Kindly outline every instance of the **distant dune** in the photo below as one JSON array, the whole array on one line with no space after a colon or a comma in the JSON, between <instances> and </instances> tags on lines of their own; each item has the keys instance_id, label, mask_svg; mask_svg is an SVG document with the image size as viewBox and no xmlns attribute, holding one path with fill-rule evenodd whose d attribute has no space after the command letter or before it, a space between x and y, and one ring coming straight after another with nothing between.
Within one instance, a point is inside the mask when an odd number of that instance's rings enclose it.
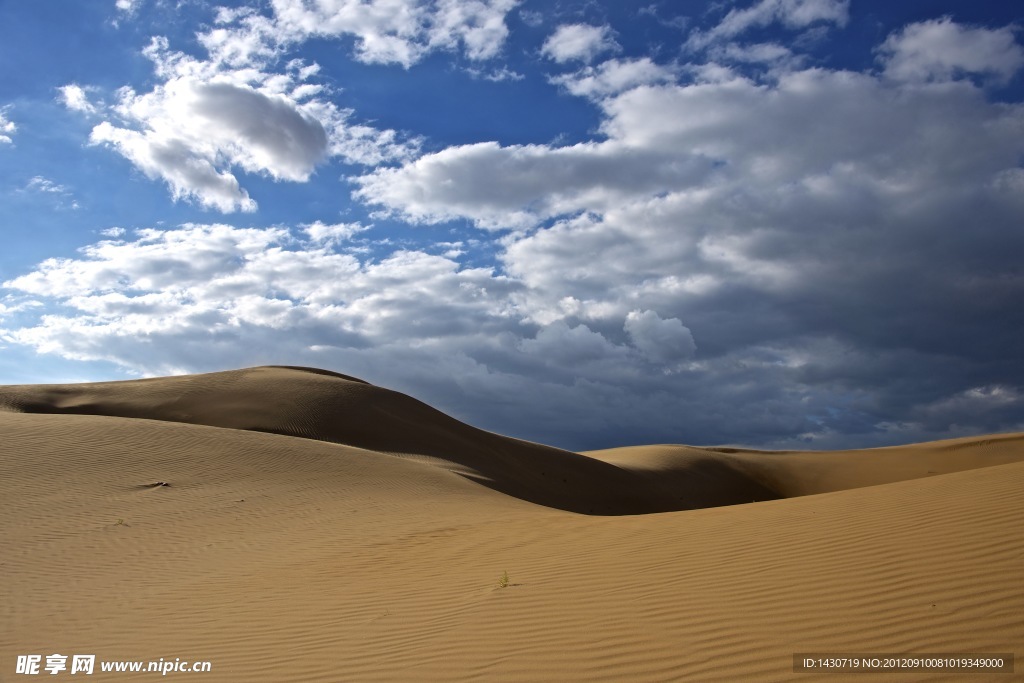
<instances>
[{"instance_id":1,"label":"distant dune","mask_svg":"<svg viewBox=\"0 0 1024 683\"><path fill-rule=\"evenodd\" d=\"M658 445L575 453L497 435L466 425L410 397L337 373L305 368L265 367L236 371L110 383L0 387L0 680L8 680L19 654L92 653L105 660L209 660L213 669L195 680L252 681L570 680L611 681L825 679L791 672L793 653L1014 653L1021 659L1024 640L1024 434L1009 434L859 451L767 452L731 448ZM963 674L884 674L879 680L963 680ZM132 675L96 672L94 680L133 680Z\"/></svg>"}]
</instances>

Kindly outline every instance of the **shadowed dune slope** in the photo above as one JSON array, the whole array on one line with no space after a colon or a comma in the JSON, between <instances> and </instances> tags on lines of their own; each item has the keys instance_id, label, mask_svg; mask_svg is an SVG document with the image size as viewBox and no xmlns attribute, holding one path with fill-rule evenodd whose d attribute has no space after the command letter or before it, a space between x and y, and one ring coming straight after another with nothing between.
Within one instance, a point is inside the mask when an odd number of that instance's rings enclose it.
<instances>
[{"instance_id":1,"label":"shadowed dune slope","mask_svg":"<svg viewBox=\"0 0 1024 683\"><path fill-rule=\"evenodd\" d=\"M429 462L512 496L551 507L583 513L608 515L649 513L746 502L753 499L747 489L755 488L761 500L775 496L759 485L749 483L742 472L722 469L714 486L666 486L641 474L575 453L498 435L469 426L411 397L345 375L314 369L276 366L196 375L113 382L58 385L0 386L0 410L29 413L99 415L169 421L279 434L344 444Z\"/></svg>"},{"instance_id":2,"label":"shadowed dune slope","mask_svg":"<svg viewBox=\"0 0 1024 683\"><path fill-rule=\"evenodd\" d=\"M11 676L17 654L92 653L100 660L208 660L214 668L194 680L258 683L289 681L862 681L863 675L793 675L793 653L1016 653L1017 675L968 677L972 680L1019 680L1024 636L1024 593L1019 589L1024 557L1024 462L797 498L681 512L611 517L578 515L525 502L479 485L431 462L303 438L166 421L93 415L26 414L0 411L0 666ZM882 674L873 681L958 681L963 673ZM93 681L152 680L155 674L97 673ZM975 440L967 450L1004 447ZM512 579L505 589L496 584L504 570Z\"/></svg>"}]
</instances>

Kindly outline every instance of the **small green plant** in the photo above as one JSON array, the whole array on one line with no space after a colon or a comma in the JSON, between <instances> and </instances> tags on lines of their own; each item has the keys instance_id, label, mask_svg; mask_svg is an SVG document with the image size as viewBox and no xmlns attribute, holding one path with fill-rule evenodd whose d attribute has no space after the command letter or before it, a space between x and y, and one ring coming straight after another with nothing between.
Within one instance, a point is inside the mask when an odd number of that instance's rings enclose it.
<instances>
[{"instance_id":1,"label":"small green plant","mask_svg":"<svg viewBox=\"0 0 1024 683\"><path fill-rule=\"evenodd\" d=\"M124 521L123 518L118 518L116 522L115 521L115 525L124 525Z\"/></svg>"},{"instance_id":2,"label":"small green plant","mask_svg":"<svg viewBox=\"0 0 1024 683\"><path fill-rule=\"evenodd\" d=\"M509 574L506 569L502 574L498 581L498 588L506 588L511 585Z\"/></svg>"}]
</instances>

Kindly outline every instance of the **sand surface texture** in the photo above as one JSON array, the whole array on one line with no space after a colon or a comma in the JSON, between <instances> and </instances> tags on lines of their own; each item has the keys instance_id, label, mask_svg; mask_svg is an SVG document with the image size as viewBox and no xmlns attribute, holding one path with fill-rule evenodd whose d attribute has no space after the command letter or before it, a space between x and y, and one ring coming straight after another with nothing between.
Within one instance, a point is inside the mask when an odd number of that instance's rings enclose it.
<instances>
[{"instance_id":1,"label":"sand surface texture","mask_svg":"<svg viewBox=\"0 0 1024 683\"><path fill-rule=\"evenodd\" d=\"M609 681L868 680L861 676L793 674L793 653L1024 653L1024 434L1007 434L863 451L775 452L668 445L574 453L479 431L407 396L334 373L300 368L270 367L210 374L112 383L0 387L0 681L32 678L14 675L17 654L94 653L98 660L208 660L210 673L171 673L164 677L202 681ZM1024 660L1008 675L881 674L870 680L1024 680ZM157 680L160 674L97 673L83 680Z\"/></svg>"}]
</instances>

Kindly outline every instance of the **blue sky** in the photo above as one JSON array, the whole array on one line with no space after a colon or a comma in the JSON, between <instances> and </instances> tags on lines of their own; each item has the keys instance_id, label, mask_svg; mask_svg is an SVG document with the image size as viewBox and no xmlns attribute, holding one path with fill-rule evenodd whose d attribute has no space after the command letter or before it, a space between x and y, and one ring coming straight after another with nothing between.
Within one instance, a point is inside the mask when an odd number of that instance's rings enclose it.
<instances>
[{"instance_id":1,"label":"blue sky","mask_svg":"<svg viewBox=\"0 0 1024 683\"><path fill-rule=\"evenodd\" d=\"M0 226L0 384L117 379L275 363L326 367L409 393L477 426L578 450L634 443L739 443L768 447L859 447L1024 428L1024 270L1024 29L1012 2L787 0L625 3L510 0L275 0L221 3L198 0L0 1Z\"/></svg>"}]
</instances>

